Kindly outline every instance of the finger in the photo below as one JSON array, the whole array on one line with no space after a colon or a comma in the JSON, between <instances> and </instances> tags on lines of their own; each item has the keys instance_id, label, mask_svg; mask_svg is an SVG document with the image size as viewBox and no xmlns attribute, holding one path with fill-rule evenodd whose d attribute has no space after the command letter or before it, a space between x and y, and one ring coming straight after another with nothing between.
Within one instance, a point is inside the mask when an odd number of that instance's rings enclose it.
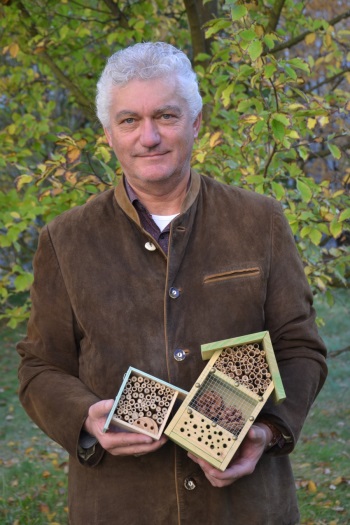
<instances>
[{"instance_id":1,"label":"finger","mask_svg":"<svg viewBox=\"0 0 350 525\"><path fill-rule=\"evenodd\" d=\"M167 437L162 437L159 441L152 440L152 443L143 443L121 446L113 447L107 451L113 455L118 455L127 456L131 455L138 456L148 454L157 450L163 446L167 441Z\"/></svg>"}]
</instances>

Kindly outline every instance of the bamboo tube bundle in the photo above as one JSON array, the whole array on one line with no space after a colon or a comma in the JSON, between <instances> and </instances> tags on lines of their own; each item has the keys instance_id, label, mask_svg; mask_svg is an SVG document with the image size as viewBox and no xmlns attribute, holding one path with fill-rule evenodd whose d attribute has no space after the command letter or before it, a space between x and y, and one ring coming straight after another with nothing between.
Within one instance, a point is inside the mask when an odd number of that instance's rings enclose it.
<instances>
[{"instance_id":1,"label":"bamboo tube bundle","mask_svg":"<svg viewBox=\"0 0 350 525\"><path fill-rule=\"evenodd\" d=\"M268 371L268 367L265 352L257 342L253 344L237 345L238 346L224 348L215 364L215 368L231 378L236 379L243 385L253 392L262 395L266 390L270 383L271 375ZM263 382L259 381L262 378L268 380Z\"/></svg>"},{"instance_id":2,"label":"bamboo tube bundle","mask_svg":"<svg viewBox=\"0 0 350 525\"><path fill-rule=\"evenodd\" d=\"M125 386L123 391L128 394L122 394L117 408L116 413L120 419L129 422L134 422L146 417L151 418L159 424L162 424L165 416L167 412L167 408L164 409L165 406L169 407L172 398L171 389L160 384L153 380L139 376L131 376Z\"/></svg>"}]
</instances>

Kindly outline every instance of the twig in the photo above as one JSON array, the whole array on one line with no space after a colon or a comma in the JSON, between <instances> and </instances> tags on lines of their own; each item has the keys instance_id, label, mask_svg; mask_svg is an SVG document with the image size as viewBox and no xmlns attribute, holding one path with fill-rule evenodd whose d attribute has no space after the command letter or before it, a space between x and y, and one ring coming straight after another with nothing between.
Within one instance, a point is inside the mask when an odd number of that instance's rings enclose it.
<instances>
[{"instance_id":1,"label":"twig","mask_svg":"<svg viewBox=\"0 0 350 525\"><path fill-rule=\"evenodd\" d=\"M335 351L329 352L328 356L329 358L333 358L338 356L346 352L350 351L350 346L347 346L347 347Z\"/></svg>"},{"instance_id":2,"label":"twig","mask_svg":"<svg viewBox=\"0 0 350 525\"><path fill-rule=\"evenodd\" d=\"M308 30L293 38L283 43L276 46L271 50L270 49L269 54L274 54L287 48L290 48L304 40L306 36L314 32L314 30ZM340 21L350 17L350 9L332 19L326 22L330 25L334 25ZM263 53L267 55L267 52Z\"/></svg>"}]
</instances>

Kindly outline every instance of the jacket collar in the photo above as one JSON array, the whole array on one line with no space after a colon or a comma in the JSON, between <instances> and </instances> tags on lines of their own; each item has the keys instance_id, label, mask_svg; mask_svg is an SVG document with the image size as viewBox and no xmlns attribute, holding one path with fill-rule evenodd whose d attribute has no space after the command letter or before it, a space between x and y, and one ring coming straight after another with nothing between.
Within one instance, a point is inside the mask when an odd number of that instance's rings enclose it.
<instances>
[{"instance_id":1,"label":"jacket collar","mask_svg":"<svg viewBox=\"0 0 350 525\"><path fill-rule=\"evenodd\" d=\"M116 200L118 204L125 213L135 222L140 226L140 222L138 214L135 208L130 200L126 191L123 178L121 178L118 183L114 191L114 195ZM201 181L200 175L195 171L191 169L191 179L190 186L187 193L183 203L181 209L180 215L185 213L192 205L197 197L200 189Z\"/></svg>"}]
</instances>

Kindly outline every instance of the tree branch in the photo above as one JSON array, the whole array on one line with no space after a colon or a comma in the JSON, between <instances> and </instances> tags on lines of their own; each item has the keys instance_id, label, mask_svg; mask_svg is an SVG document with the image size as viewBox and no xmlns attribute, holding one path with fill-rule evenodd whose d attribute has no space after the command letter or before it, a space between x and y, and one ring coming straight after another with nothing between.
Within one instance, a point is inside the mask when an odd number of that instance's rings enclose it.
<instances>
[{"instance_id":1,"label":"tree branch","mask_svg":"<svg viewBox=\"0 0 350 525\"><path fill-rule=\"evenodd\" d=\"M280 18L281 12L284 6L286 0L276 0L270 12L269 20L265 30L266 33L270 33L276 30Z\"/></svg>"},{"instance_id":2,"label":"tree branch","mask_svg":"<svg viewBox=\"0 0 350 525\"><path fill-rule=\"evenodd\" d=\"M119 8L118 4L113 2L113 0L103 0L105 4L108 8L112 15L116 17L118 20L120 27L124 28L125 29L129 29L128 19L124 12Z\"/></svg>"},{"instance_id":3,"label":"tree branch","mask_svg":"<svg viewBox=\"0 0 350 525\"><path fill-rule=\"evenodd\" d=\"M348 67L338 73L326 78L326 79L321 82L318 83L311 87L307 90L305 90L305 93L310 93L315 90L322 86L331 82L346 74L348 72L350 72L350 67Z\"/></svg>"},{"instance_id":4,"label":"tree branch","mask_svg":"<svg viewBox=\"0 0 350 525\"><path fill-rule=\"evenodd\" d=\"M274 47L273 49L269 51L269 54L274 54L285 49L290 48L294 46L305 39L306 36L314 32L310 30L304 32L297 36L285 42ZM332 26L343 20L350 17L350 9L332 19L326 22Z\"/></svg>"},{"instance_id":5,"label":"tree branch","mask_svg":"<svg viewBox=\"0 0 350 525\"><path fill-rule=\"evenodd\" d=\"M337 357L337 356L350 351L350 346L346 346L348 347L334 351L329 352L328 356L331 358Z\"/></svg>"}]
</instances>

